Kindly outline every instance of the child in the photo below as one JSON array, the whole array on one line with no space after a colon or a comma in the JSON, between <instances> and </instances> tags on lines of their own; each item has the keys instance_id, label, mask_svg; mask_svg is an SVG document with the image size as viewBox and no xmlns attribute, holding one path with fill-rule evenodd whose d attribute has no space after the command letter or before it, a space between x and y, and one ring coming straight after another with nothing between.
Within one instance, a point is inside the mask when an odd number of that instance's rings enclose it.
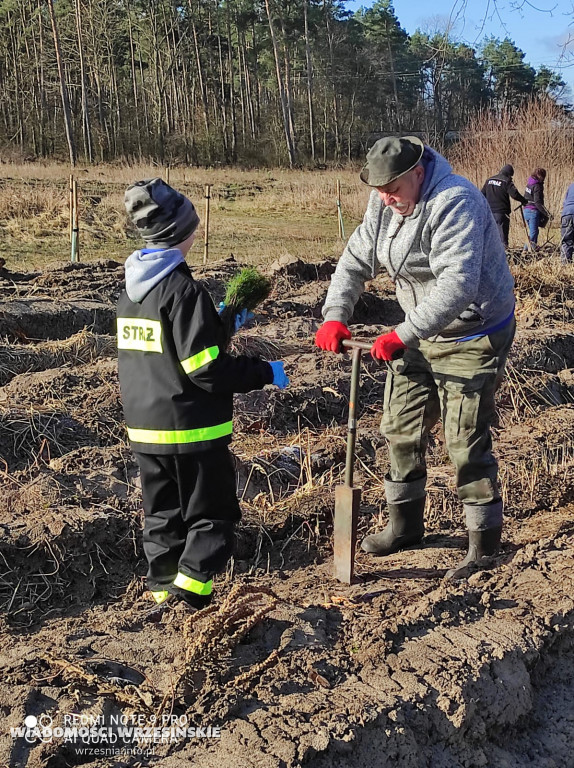
<instances>
[{"instance_id":1,"label":"child","mask_svg":"<svg viewBox=\"0 0 574 768\"><path fill-rule=\"evenodd\" d=\"M192 276L184 258L193 243L199 219L192 202L158 178L136 182L125 191L125 203L128 216L137 227L146 247L133 253L125 262L126 286L117 305L118 365L121 391L130 442L140 468L144 513L143 546L148 565L147 584L157 604L178 597L194 610L204 607L211 601L213 575L223 570L232 552L235 524L240 518L233 463L228 447L232 433L233 393L260 389L268 383L284 388L289 384L281 362L268 363L256 358L227 355L224 328L210 295Z\"/></svg>"}]
</instances>

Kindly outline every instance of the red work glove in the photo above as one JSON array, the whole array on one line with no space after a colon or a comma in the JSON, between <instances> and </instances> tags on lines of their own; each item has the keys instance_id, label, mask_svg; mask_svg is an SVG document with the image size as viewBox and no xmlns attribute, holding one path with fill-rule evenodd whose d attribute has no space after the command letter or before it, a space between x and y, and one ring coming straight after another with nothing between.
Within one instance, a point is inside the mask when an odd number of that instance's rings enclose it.
<instances>
[{"instance_id":1,"label":"red work glove","mask_svg":"<svg viewBox=\"0 0 574 768\"><path fill-rule=\"evenodd\" d=\"M388 361L393 360L397 353L407 348L406 346L401 340L397 333L393 330L392 332L379 336L374 343L370 351L373 358Z\"/></svg>"},{"instance_id":2,"label":"red work glove","mask_svg":"<svg viewBox=\"0 0 574 768\"><path fill-rule=\"evenodd\" d=\"M347 340L351 339L352 335L348 328L343 324L337 321L326 321L318 330L315 337L315 342L318 347L326 351L331 351L337 353L343 352L341 345L342 340Z\"/></svg>"}]
</instances>

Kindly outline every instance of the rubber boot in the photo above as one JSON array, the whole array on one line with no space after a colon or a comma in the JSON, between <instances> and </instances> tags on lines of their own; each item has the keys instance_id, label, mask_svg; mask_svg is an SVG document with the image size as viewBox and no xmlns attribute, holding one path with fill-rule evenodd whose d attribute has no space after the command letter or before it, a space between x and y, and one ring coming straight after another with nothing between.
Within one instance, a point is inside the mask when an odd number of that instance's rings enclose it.
<instances>
[{"instance_id":1,"label":"rubber boot","mask_svg":"<svg viewBox=\"0 0 574 768\"><path fill-rule=\"evenodd\" d=\"M421 542L424 534L424 523L423 519L425 503L425 496L417 499L396 504L388 504L389 520L384 530L380 533L367 536L361 543L361 549L365 552L379 556L385 556L403 549L417 545Z\"/></svg>"},{"instance_id":2,"label":"rubber boot","mask_svg":"<svg viewBox=\"0 0 574 768\"><path fill-rule=\"evenodd\" d=\"M469 566L480 563L482 558L494 555L498 553L501 539L502 525L495 527L479 531L469 530L469 548L466 557L454 568L449 570L446 575L446 579L455 579L464 578L469 574L470 570Z\"/></svg>"}]
</instances>

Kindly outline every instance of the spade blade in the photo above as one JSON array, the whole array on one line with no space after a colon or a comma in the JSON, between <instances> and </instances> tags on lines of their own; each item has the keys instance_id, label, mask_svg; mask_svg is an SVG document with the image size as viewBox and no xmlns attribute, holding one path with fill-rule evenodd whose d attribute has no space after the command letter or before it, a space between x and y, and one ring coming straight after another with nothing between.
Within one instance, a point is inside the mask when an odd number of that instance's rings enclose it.
<instances>
[{"instance_id":1,"label":"spade blade","mask_svg":"<svg viewBox=\"0 0 574 768\"><path fill-rule=\"evenodd\" d=\"M360 503L361 489L345 485L336 486L335 494L334 541L334 577L342 583L351 584L354 576L354 565L357 534L357 523Z\"/></svg>"}]
</instances>

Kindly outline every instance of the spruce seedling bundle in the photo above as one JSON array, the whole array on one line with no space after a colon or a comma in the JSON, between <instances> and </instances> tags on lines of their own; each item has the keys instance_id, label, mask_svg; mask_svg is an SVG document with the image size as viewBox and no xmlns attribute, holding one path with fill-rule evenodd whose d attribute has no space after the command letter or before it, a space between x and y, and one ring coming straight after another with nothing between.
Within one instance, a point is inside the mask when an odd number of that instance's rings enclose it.
<instances>
[{"instance_id":1,"label":"spruce seedling bundle","mask_svg":"<svg viewBox=\"0 0 574 768\"><path fill-rule=\"evenodd\" d=\"M220 314L226 329L228 339L231 339L235 332L235 317L244 310L252 311L269 296L271 289L271 281L261 274L253 267L248 267L243 269L231 278L227 286L224 302L225 306Z\"/></svg>"}]
</instances>

